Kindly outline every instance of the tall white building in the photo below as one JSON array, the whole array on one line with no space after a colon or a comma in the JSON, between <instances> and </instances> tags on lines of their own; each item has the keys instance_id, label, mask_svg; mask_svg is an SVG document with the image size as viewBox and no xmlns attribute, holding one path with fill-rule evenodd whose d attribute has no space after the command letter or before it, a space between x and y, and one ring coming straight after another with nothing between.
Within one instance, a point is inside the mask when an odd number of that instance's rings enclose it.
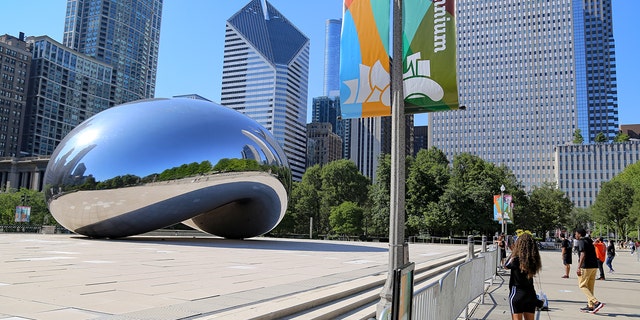
<instances>
[{"instance_id":1,"label":"tall white building","mask_svg":"<svg viewBox=\"0 0 640 320\"><path fill-rule=\"evenodd\" d=\"M458 70L460 102L468 108L464 111L434 113L429 115L429 145L442 149L450 159L457 154L468 152L494 163L508 165L527 188L556 180L554 165L554 148L572 141L574 131L579 128L588 144L600 131L611 139L618 130L617 95L615 72L615 51L612 27L611 0L565 0L531 1L501 0L491 1L457 0Z\"/></svg>"},{"instance_id":2,"label":"tall white building","mask_svg":"<svg viewBox=\"0 0 640 320\"><path fill-rule=\"evenodd\" d=\"M603 183L609 181L624 170L627 166L640 161L640 141L631 141L623 143L599 143L584 145L568 145L558 146L555 151L557 167L556 172L558 187L565 192L577 207L585 208L590 206L594 203Z\"/></svg>"},{"instance_id":3,"label":"tall white building","mask_svg":"<svg viewBox=\"0 0 640 320\"><path fill-rule=\"evenodd\" d=\"M271 132L283 148L288 158L294 180L300 180L306 168L306 128L309 58L309 39L267 1L253 0L227 20L226 26L221 94L221 104L234 109L254 119Z\"/></svg>"}]
</instances>

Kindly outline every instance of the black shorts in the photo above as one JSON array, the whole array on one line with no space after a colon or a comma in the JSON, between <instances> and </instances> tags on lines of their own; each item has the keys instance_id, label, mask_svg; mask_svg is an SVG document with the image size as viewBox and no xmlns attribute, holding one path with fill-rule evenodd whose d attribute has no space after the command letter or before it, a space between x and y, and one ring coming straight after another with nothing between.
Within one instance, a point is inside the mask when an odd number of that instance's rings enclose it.
<instances>
[{"instance_id":1,"label":"black shorts","mask_svg":"<svg viewBox=\"0 0 640 320\"><path fill-rule=\"evenodd\" d=\"M571 264L572 264L572 255L570 254L565 254L567 255L563 255L562 260L564 265Z\"/></svg>"},{"instance_id":2,"label":"black shorts","mask_svg":"<svg viewBox=\"0 0 640 320\"><path fill-rule=\"evenodd\" d=\"M537 305L539 301L534 293L528 292L522 290L518 290L515 286L510 288L509 300L510 308L512 314L521 313L534 313Z\"/></svg>"}]
</instances>

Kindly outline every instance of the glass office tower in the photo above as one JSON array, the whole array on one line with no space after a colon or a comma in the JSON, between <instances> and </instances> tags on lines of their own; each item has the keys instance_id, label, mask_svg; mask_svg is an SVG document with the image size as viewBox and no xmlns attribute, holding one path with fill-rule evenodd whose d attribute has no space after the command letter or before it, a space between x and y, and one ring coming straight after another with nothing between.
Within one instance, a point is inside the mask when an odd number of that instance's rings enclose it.
<instances>
[{"instance_id":1,"label":"glass office tower","mask_svg":"<svg viewBox=\"0 0 640 320\"><path fill-rule=\"evenodd\" d=\"M63 44L68 47L112 66L115 88L112 99L118 104L136 100L154 97L157 68L162 10L163 0L67 0L67 4Z\"/></svg>"},{"instance_id":2,"label":"glass office tower","mask_svg":"<svg viewBox=\"0 0 640 320\"><path fill-rule=\"evenodd\" d=\"M526 188L556 181L554 170L554 146L572 143L574 130L580 129L587 144L601 132L611 139L618 131L617 94L615 72L615 52L612 28L610 0L565 0L531 1L498 0L490 2L459 0L457 4L458 60L459 91L461 104L467 106L466 110L433 113L429 115L429 145L442 149L451 160L454 155L466 152L477 155L488 161L510 167Z\"/></svg>"},{"instance_id":3,"label":"glass office tower","mask_svg":"<svg viewBox=\"0 0 640 320\"><path fill-rule=\"evenodd\" d=\"M109 98L114 90L112 83L113 68L109 65L74 51L46 36L27 37L32 54L32 66L30 72L30 84L28 93L23 134L22 152L26 155L33 156L51 155L59 144L68 133L81 123L94 115L111 107L114 102Z\"/></svg>"},{"instance_id":4,"label":"glass office tower","mask_svg":"<svg viewBox=\"0 0 640 320\"><path fill-rule=\"evenodd\" d=\"M253 0L227 20L225 36L221 94L221 104L234 109L254 119L271 132L283 148L288 158L294 179L300 180L306 168L306 127L309 61L309 39L302 33L267 1Z\"/></svg>"},{"instance_id":5,"label":"glass office tower","mask_svg":"<svg viewBox=\"0 0 640 320\"><path fill-rule=\"evenodd\" d=\"M325 32L325 45L324 66L323 93L325 96L332 97L339 96L340 84L339 74L340 62L340 49L341 33L342 19L330 19L326 21Z\"/></svg>"}]
</instances>

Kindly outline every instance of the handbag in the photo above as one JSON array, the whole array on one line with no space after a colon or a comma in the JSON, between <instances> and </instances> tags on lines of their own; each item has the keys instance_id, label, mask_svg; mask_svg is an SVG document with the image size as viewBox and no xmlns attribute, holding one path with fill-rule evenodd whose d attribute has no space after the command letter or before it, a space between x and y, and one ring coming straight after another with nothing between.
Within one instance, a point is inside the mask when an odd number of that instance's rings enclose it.
<instances>
[{"instance_id":1,"label":"handbag","mask_svg":"<svg viewBox=\"0 0 640 320\"><path fill-rule=\"evenodd\" d=\"M546 295L544 292L540 292L537 296L538 302L537 309L541 311L547 311L549 310L548 305L548 300Z\"/></svg>"}]
</instances>

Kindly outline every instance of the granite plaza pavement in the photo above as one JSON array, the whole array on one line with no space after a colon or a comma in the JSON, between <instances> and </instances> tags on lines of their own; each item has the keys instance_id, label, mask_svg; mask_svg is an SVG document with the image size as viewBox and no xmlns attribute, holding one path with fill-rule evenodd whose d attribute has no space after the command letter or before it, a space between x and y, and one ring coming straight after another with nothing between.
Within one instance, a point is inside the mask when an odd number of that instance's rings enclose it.
<instances>
[{"instance_id":1,"label":"granite plaza pavement","mask_svg":"<svg viewBox=\"0 0 640 320\"><path fill-rule=\"evenodd\" d=\"M204 236L191 237L141 236L117 240L98 240L75 235L0 234L0 320L163 319L214 319L216 314L240 305L248 305L291 293L308 292L335 284L386 272L388 260L388 245L384 243L255 238L243 241ZM596 282L596 296L607 305L596 315L581 313L578 309L585 305L585 297L578 287L573 266L570 279L561 279L562 269L559 251L541 251L544 269L535 284L549 297L550 309L536 314L536 319L588 319L595 318L640 319L640 262L626 250L620 250L613 263L616 272L607 275L607 280ZM469 319L510 319L507 301L508 273L501 270L483 299L473 306ZM410 260L419 264L468 251L467 245L429 244L409 244ZM200 310L202 317L187 317L195 309Z\"/></svg>"},{"instance_id":2,"label":"granite plaza pavement","mask_svg":"<svg viewBox=\"0 0 640 320\"><path fill-rule=\"evenodd\" d=\"M2 233L0 237L0 320L24 320L143 319L191 319L200 312L203 319L234 307L285 296L290 293L309 292L338 283L382 274L386 275L388 262L388 243L348 242L290 239L256 238L245 240L228 240L209 236L186 237L146 236L131 237L120 240L99 240L76 235L58 235ZM433 261L441 257L464 254L468 251L467 245L431 244L410 244L410 260L418 264Z\"/></svg>"},{"instance_id":3,"label":"granite plaza pavement","mask_svg":"<svg viewBox=\"0 0 640 320\"><path fill-rule=\"evenodd\" d=\"M577 254L573 256L573 262L569 279L560 278L564 273L560 250L542 250L541 254L543 266L541 275L534 279L535 290L544 292L549 300L549 311L536 312L536 319L540 320L551 319L565 320L604 319L640 319L640 263L637 255L631 256L629 249L617 249L617 254L612 263L615 272L611 274L607 273L608 269L605 265L605 280L596 280L594 291L596 297L606 305L596 314L583 313L578 310L586 305L586 297L578 287L576 272ZM475 320L482 319L510 319L510 311L508 303L508 287L509 275L508 270L501 270L485 296L483 304L479 304L470 318Z\"/></svg>"}]
</instances>

